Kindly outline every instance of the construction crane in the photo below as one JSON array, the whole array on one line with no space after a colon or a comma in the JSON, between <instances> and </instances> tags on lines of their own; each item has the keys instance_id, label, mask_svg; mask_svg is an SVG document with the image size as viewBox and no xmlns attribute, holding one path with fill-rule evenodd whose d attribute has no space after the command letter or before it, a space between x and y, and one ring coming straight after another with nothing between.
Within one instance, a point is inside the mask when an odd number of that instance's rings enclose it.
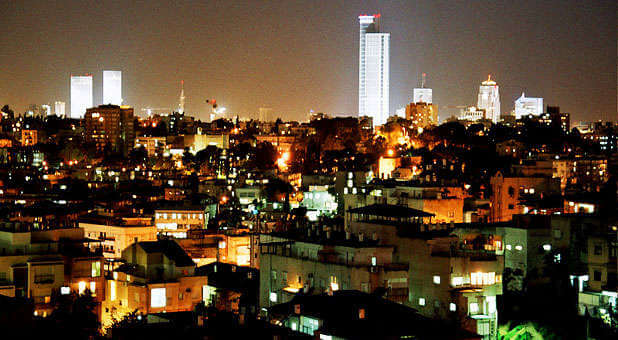
<instances>
[{"instance_id":1,"label":"construction crane","mask_svg":"<svg viewBox=\"0 0 618 340\"><path fill-rule=\"evenodd\" d=\"M211 121L215 120L217 115L223 116L226 112L226 108L224 107L219 107L216 101L216 99L206 99L206 103L212 106L212 111L210 115L210 119Z\"/></svg>"},{"instance_id":2,"label":"construction crane","mask_svg":"<svg viewBox=\"0 0 618 340\"><path fill-rule=\"evenodd\" d=\"M217 106L216 99L206 99L206 103L211 105L214 112L215 109L216 111Z\"/></svg>"}]
</instances>

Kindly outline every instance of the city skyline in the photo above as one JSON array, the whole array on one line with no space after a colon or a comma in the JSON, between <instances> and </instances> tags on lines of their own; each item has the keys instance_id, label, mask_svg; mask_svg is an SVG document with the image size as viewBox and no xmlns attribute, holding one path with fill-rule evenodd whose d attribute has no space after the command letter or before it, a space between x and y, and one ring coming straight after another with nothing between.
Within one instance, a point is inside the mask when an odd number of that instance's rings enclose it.
<instances>
[{"instance_id":1,"label":"city skyline","mask_svg":"<svg viewBox=\"0 0 618 340\"><path fill-rule=\"evenodd\" d=\"M122 11L113 4L94 4L82 10L71 8L72 1L63 1L54 6L26 2L3 4L1 9L7 19L4 29L10 28L14 34L1 34L0 40L9 52L0 57L0 65L11 65L0 88L0 100L22 113L28 105L69 101L68 75L107 69L122 69L124 74L124 103L138 109L148 107L177 107L178 81L186 80L186 111L205 121L209 110L204 98L215 98L231 112L246 116L257 113L260 106L266 106L293 119L304 119L309 111L354 115L358 110L355 98L357 93L358 17L359 13L381 13L385 18L383 30L391 33L390 113L410 102L421 72L428 72L428 87L434 89L434 102L442 107L475 104L478 83L490 73L500 81L504 114L512 109L513 102L523 91L545 98L545 104L559 106L578 120L616 119L616 50L607 41L615 41L615 3L610 1L588 4L569 2L518 5L486 3L460 5L448 3L349 3L343 4L317 3L311 10L295 3L285 6L232 3L218 6L209 3L189 8L164 4L167 15L161 19L175 28L169 33L144 21L157 9L149 4L133 5ZM49 13L50 20L39 30L16 25L39 13ZM97 13L102 17L108 29L95 32L88 16ZM302 43L312 36L321 38L310 50ZM94 80L95 103L101 102L99 81ZM296 19L306 17L314 23L309 30ZM38 48L28 61L20 58L28 49ZM137 18L130 26L123 19L129 12ZM249 29L257 26L266 27L264 34L258 35ZM216 29L217 36L208 40L208 29ZM569 36L569 26L579 28L573 37ZM204 17L210 18L204 27L196 25ZM446 23L442 22L452 15L461 19ZM234 16L238 20L226 21L226 16ZM48 25L54 28L41 35ZM181 23L172 18L185 17Z\"/></svg>"}]
</instances>

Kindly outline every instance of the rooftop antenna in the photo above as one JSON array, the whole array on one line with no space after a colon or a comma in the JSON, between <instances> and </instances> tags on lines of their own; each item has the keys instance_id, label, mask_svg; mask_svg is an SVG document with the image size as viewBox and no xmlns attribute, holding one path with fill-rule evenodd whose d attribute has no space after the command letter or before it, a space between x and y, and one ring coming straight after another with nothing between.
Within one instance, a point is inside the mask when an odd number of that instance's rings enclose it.
<instances>
[{"instance_id":1,"label":"rooftop antenna","mask_svg":"<svg viewBox=\"0 0 618 340\"><path fill-rule=\"evenodd\" d=\"M426 73L422 73L421 88L425 88L426 78Z\"/></svg>"}]
</instances>

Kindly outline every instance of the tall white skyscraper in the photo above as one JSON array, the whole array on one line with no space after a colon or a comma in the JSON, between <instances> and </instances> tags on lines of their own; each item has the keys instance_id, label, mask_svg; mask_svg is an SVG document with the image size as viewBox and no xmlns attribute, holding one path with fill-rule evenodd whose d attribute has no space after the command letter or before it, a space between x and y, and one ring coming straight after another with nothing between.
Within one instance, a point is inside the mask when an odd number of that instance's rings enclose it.
<instances>
[{"instance_id":1,"label":"tall white skyscraper","mask_svg":"<svg viewBox=\"0 0 618 340\"><path fill-rule=\"evenodd\" d=\"M71 76L71 109L70 118L77 119L83 118L87 108L93 107L93 79L92 75L86 75L82 76Z\"/></svg>"},{"instance_id":2,"label":"tall white skyscraper","mask_svg":"<svg viewBox=\"0 0 618 340\"><path fill-rule=\"evenodd\" d=\"M522 116L533 115L539 115L543 113L543 98L539 98L525 97L525 95L522 91L522 96L515 100L515 113L516 119L520 119Z\"/></svg>"},{"instance_id":3,"label":"tall white skyscraper","mask_svg":"<svg viewBox=\"0 0 618 340\"><path fill-rule=\"evenodd\" d=\"M478 109L484 109L486 113L486 117L496 123L500 120L500 104L499 87L495 81L491 80L491 76L489 75L487 80L483 81L479 89L478 99L477 106Z\"/></svg>"},{"instance_id":4,"label":"tall white skyscraper","mask_svg":"<svg viewBox=\"0 0 618 340\"><path fill-rule=\"evenodd\" d=\"M122 105L122 71L109 71L103 70L103 104Z\"/></svg>"},{"instance_id":5,"label":"tall white skyscraper","mask_svg":"<svg viewBox=\"0 0 618 340\"><path fill-rule=\"evenodd\" d=\"M380 14L375 15L359 15L360 31L359 58L359 115L372 117L374 126L385 124L389 115L389 55L390 33L381 33L379 26Z\"/></svg>"},{"instance_id":6,"label":"tall white skyscraper","mask_svg":"<svg viewBox=\"0 0 618 340\"><path fill-rule=\"evenodd\" d=\"M260 122L266 122L271 118L272 114L272 108L264 107L260 107L258 111L259 111L259 116L258 118Z\"/></svg>"},{"instance_id":7,"label":"tall white skyscraper","mask_svg":"<svg viewBox=\"0 0 618 340\"><path fill-rule=\"evenodd\" d=\"M56 116L63 117L65 116L65 109L66 105L65 102L60 101L56 101L54 104L54 112Z\"/></svg>"}]
</instances>

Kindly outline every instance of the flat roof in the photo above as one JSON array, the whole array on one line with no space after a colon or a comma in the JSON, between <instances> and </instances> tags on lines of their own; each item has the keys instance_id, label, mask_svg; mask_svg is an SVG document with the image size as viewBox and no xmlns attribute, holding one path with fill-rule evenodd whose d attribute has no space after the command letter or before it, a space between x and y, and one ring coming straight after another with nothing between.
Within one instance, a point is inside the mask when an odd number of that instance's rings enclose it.
<instances>
[{"instance_id":1,"label":"flat roof","mask_svg":"<svg viewBox=\"0 0 618 340\"><path fill-rule=\"evenodd\" d=\"M403 206L387 204L373 204L367 206L349 209L348 208L348 212L358 214L388 217L404 218L411 217L432 217L436 215L420 210Z\"/></svg>"}]
</instances>

